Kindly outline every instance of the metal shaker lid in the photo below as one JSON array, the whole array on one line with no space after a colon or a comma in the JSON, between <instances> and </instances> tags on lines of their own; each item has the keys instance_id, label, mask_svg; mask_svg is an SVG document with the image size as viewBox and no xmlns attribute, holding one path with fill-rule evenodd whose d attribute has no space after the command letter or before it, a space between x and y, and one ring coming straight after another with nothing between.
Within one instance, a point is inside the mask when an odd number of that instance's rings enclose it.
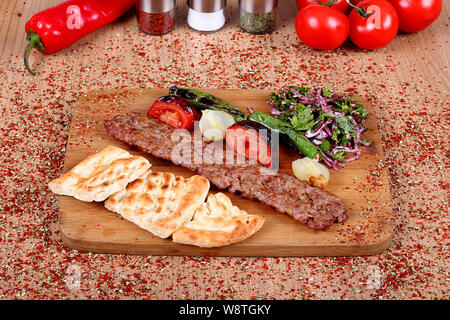
<instances>
[{"instance_id":1,"label":"metal shaker lid","mask_svg":"<svg viewBox=\"0 0 450 320\"><path fill-rule=\"evenodd\" d=\"M137 9L144 12L149 13L162 13L167 12L171 10L175 7L175 0L141 0L137 1Z\"/></svg>"},{"instance_id":2,"label":"metal shaker lid","mask_svg":"<svg viewBox=\"0 0 450 320\"><path fill-rule=\"evenodd\" d=\"M224 8L226 4L226 0L188 0L188 7L198 12L205 13L210 13L219 11L223 9L225 9Z\"/></svg>"},{"instance_id":3,"label":"metal shaker lid","mask_svg":"<svg viewBox=\"0 0 450 320\"><path fill-rule=\"evenodd\" d=\"M278 4L278 0L239 0L239 2L240 8L247 12L254 13L267 13L271 12L275 10Z\"/></svg>"}]
</instances>

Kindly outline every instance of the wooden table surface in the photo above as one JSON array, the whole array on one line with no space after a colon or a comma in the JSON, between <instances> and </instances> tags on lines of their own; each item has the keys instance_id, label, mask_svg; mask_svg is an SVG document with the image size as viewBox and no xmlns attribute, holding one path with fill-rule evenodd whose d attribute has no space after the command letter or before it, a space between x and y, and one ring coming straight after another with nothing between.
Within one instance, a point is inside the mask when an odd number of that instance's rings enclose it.
<instances>
[{"instance_id":1,"label":"wooden table surface","mask_svg":"<svg viewBox=\"0 0 450 320\"><path fill-rule=\"evenodd\" d=\"M0 206L0 299L85 298L186 299L384 299L449 298L448 221L448 158L449 106L450 4L445 0L440 18L429 28L416 34L399 34L388 47L371 52L357 49L349 42L336 51L324 52L309 49L298 41L293 27L297 10L294 0L280 1L277 30L269 35L255 36L244 33L237 26L237 0L228 1L226 27L216 33L204 35L191 30L185 22L187 10L184 2L178 0L176 29L163 37L146 36L137 30L134 10L109 26L90 34L69 48L49 57L34 51L30 60L39 75L32 77L24 70L22 57L25 44L24 24L34 13L61 2L57 0L5 0L0 2L0 104L1 148L0 187L2 200ZM392 245L385 253L371 257L261 258L124 256L82 253L63 246L58 229L58 198L47 189L47 183L61 174L72 111L77 99L90 91L123 88L168 87L174 84L208 88L255 88L276 90L286 84L331 86L338 91L364 96L373 104L383 142L390 179L395 229ZM122 105L128 97L116 97L115 107Z\"/></svg>"}]
</instances>

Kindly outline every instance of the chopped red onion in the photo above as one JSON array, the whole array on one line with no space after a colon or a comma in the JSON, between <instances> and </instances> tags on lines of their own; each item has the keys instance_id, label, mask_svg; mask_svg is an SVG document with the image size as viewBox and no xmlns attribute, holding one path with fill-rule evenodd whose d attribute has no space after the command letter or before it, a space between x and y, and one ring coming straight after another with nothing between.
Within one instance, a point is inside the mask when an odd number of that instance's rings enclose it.
<instances>
[{"instance_id":1,"label":"chopped red onion","mask_svg":"<svg viewBox=\"0 0 450 320\"><path fill-rule=\"evenodd\" d=\"M322 97L323 89L319 86L314 87L306 94L302 94L293 87L284 86L278 94L284 99L291 99L286 96L289 91L297 100L286 103L285 101L280 102L284 105L283 110L288 106L288 110L292 110L300 103L308 106L314 110L319 110L332 118L327 121L323 120L315 124L312 128L303 133L314 145L319 146L326 140L330 142L330 152L324 153L319 147L318 149L323 157L323 162L329 167L340 172L340 168L345 167L345 163L359 159L361 152L359 145L367 146L371 143L361 139L361 135L366 131L365 124L365 119L351 114L345 114L344 112L338 111L336 105L331 102L345 98L330 90L330 97ZM354 133L348 132L344 133L348 141L344 146L331 139L338 126L335 120L343 116L346 116L350 118L353 124L353 129ZM271 113L276 116L282 115L285 111L278 110L275 106L275 100L272 99L267 102L272 106ZM341 161L330 157L340 151L354 155L345 158ZM351 102L349 107L356 108L356 103Z\"/></svg>"}]
</instances>

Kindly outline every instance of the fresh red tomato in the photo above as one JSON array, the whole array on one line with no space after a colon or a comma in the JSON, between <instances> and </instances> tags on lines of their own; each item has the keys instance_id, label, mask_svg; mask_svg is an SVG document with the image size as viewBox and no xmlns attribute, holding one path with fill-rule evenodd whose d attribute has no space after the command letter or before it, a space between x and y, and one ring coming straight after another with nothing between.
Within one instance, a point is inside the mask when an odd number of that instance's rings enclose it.
<instances>
[{"instance_id":1,"label":"fresh red tomato","mask_svg":"<svg viewBox=\"0 0 450 320\"><path fill-rule=\"evenodd\" d=\"M306 7L312 4L322 4L329 7L333 8L345 13L349 6L346 0L296 0L298 8L300 11Z\"/></svg>"},{"instance_id":2,"label":"fresh red tomato","mask_svg":"<svg viewBox=\"0 0 450 320\"><path fill-rule=\"evenodd\" d=\"M353 8L349 16L350 24L350 39L355 45L361 48L371 50L378 49L387 46L395 37L397 35L399 23L398 15L394 7L386 0L366 0L359 3L358 8L359 9Z\"/></svg>"},{"instance_id":3,"label":"fresh red tomato","mask_svg":"<svg viewBox=\"0 0 450 320\"><path fill-rule=\"evenodd\" d=\"M299 12L296 19L295 28L299 39L306 45L315 49L326 50L332 50L337 48L343 44L349 35L350 26L349 21L346 15L340 11L323 5L319 5L310 5Z\"/></svg>"},{"instance_id":4,"label":"fresh red tomato","mask_svg":"<svg viewBox=\"0 0 450 320\"><path fill-rule=\"evenodd\" d=\"M174 96L164 96L161 97L153 103L148 112L148 117L160 119L162 121L176 128L191 130L194 126L194 121L200 117L194 108L186 99Z\"/></svg>"},{"instance_id":5,"label":"fresh red tomato","mask_svg":"<svg viewBox=\"0 0 450 320\"><path fill-rule=\"evenodd\" d=\"M245 120L236 123L229 127L226 132L225 139L228 146L237 153L249 159L256 159L262 166L272 167L272 154L270 144L271 134L269 129L257 122L249 120Z\"/></svg>"},{"instance_id":6,"label":"fresh red tomato","mask_svg":"<svg viewBox=\"0 0 450 320\"><path fill-rule=\"evenodd\" d=\"M399 29L405 32L412 33L420 31L426 28L437 20L442 10L442 0L389 0L396 10L399 17Z\"/></svg>"}]
</instances>

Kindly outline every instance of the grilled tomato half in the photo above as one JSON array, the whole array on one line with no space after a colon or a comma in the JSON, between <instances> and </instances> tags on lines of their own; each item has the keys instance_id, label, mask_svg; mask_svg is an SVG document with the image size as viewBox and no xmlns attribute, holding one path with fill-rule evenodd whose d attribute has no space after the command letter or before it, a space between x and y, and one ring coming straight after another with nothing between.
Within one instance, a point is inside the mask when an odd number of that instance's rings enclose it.
<instances>
[{"instance_id":1,"label":"grilled tomato half","mask_svg":"<svg viewBox=\"0 0 450 320\"><path fill-rule=\"evenodd\" d=\"M195 120L199 119L199 114L191 104L185 99L180 97L168 95L158 98L152 105L147 113L148 117L160 119L162 121L176 128L185 129L189 130L193 128Z\"/></svg>"},{"instance_id":2,"label":"grilled tomato half","mask_svg":"<svg viewBox=\"0 0 450 320\"><path fill-rule=\"evenodd\" d=\"M228 128L226 132L225 138L227 145L237 153L249 159L256 159L262 166L272 167L271 136L271 130L258 122L247 120L237 122Z\"/></svg>"}]
</instances>

